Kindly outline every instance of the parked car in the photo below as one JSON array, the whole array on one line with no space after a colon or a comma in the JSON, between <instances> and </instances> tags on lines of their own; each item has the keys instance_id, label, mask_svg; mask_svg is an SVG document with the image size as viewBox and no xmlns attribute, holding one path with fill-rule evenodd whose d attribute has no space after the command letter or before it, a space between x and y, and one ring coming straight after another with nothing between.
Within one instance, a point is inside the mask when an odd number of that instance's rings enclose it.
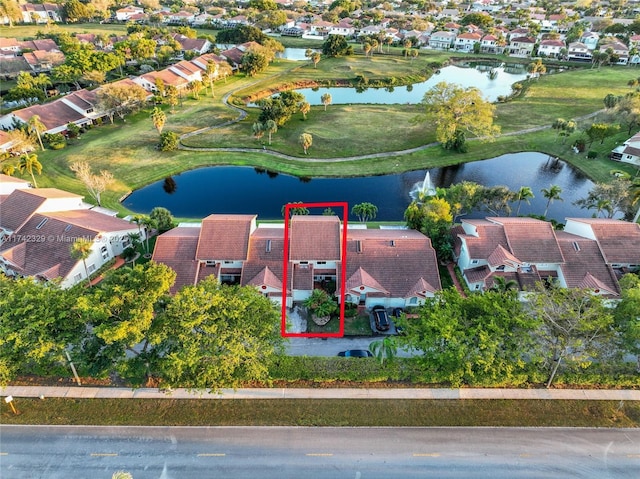
<instances>
[{"instance_id":1,"label":"parked car","mask_svg":"<svg viewBox=\"0 0 640 479\"><path fill-rule=\"evenodd\" d=\"M380 331L385 331L389 330L390 326L390 322L385 306L378 305L373 307L372 312L374 318L376 329Z\"/></svg>"},{"instance_id":2,"label":"parked car","mask_svg":"<svg viewBox=\"0 0 640 479\"><path fill-rule=\"evenodd\" d=\"M345 357L356 357L358 358L373 357L373 355L370 351L361 349L351 349L353 350L349 350L343 351L338 353L338 356Z\"/></svg>"}]
</instances>

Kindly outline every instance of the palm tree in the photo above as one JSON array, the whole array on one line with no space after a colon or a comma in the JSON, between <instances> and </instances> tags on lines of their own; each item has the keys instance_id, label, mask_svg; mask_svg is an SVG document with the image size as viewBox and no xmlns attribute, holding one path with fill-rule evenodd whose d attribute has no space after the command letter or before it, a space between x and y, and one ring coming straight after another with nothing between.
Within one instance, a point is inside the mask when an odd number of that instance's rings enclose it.
<instances>
[{"instance_id":1,"label":"palm tree","mask_svg":"<svg viewBox=\"0 0 640 479\"><path fill-rule=\"evenodd\" d=\"M371 351L378 360L382 366L386 360L391 362L396 355L398 348L394 336L388 336L383 339L372 342L369 347Z\"/></svg>"},{"instance_id":2,"label":"palm tree","mask_svg":"<svg viewBox=\"0 0 640 479\"><path fill-rule=\"evenodd\" d=\"M323 93L321 97L321 101L324 106L324 110L326 111L328 105L332 103L332 97L330 93Z\"/></svg>"},{"instance_id":3,"label":"palm tree","mask_svg":"<svg viewBox=\"0 0 640 479\"><path fill-rule=\"evenodd\" d=\"M91 286L90 276L89 274L86 262L86 259L91 255L93 244L93 242L88 239L80 237L73 242L70 248L71 257L76 260L82 260L84 266L88 284L90 288Z\"/></svg>"},{"instance_id":4,"label":"palm tree","mask_svg":"<svg viewBox=\"0 0 640 479\"><path fill-rule=\"evenodd\" d=\"M37 174L41 174L42 170L42 166L38 159L36 154L30 154L24 153L20 158L18 166L20 173L28 172L31 176L33 181L33 186L37 188L37 183L34 174L34 170Z\"/></svg>"},{"instance_id":5,"label":"palm tree","mask_svg":"<svg viewBox=\"0 0 640 479\"><path fill-rule=\"evenodd\" d=\"M545 210L543 216L546 217L547 215L548 209L551 203L555 200L563 201L560 195L562 191L561 187L557 185L551 185L548 189L544 188L541 191L546 199L547 197L547 202Z\"/></svg>"},{"instance_id":6,"label":"palm tree","mask_svg":"<svg viewBox=\"0 0 640 479\"><path fill-rule=\"evenodd\" d=\"M491 288L493 290L501 293L505 293L511 291L516 291L519 289L519 285L517 281L513 280L507 280L502 276L497 276L493 277L494 284Z\"/></svg>"},{"instance_id":7,"label":"palm tree","mask_svg":"<svg viewBox=\"0 0 640 479\"><path fill-rule=\"evenodd\" d=\"M253 134L256 139L261 139L264 134L265 125L259 122L254 122L252 126L252 130Z\"/></svg>"},{"instance_id":8,"label":"palm tree","mask_svg":"<svg viewBox=\"0 0 640 479\"><path fill-rule=\"evenodd\" d=\"M211 90L212 98L215 98L214 91L214 79L218 76L219 70L218 64L210 60L207 64L205 72L205 76L208 81Z\"/></svg>"},{"instance_id":9,"label":"palm tree","mask_svg":"<svg viewBox=\"0 0 640 479\"><path fill-rule=\"evenodd\" d=\"M149 238L151 230L157 227L157 222L152 218L148 216L144 216L141 222L145 229L145 250L148 255L149 251Z\"/></svg>"},{"instance_id":10,"label":"palm tree","mask_svg":"<svg viewBox=\"0 0 640 479\"><path fill-rule=\"evenodd\" d=\"M313 139L311 134L307 133L302 133L299 137L299 141L302 147L303 147L304 153L306 156L308 154L308 150L312 145Z\"/></svg>"},{"instance_id":11,"label":"palm tree","mask_svg":"<svg viewBox=\"0 0 640 479\"><path fill-rule=\"evenodd\" d=\"M276 121L272 120L267 120L267 121L264 126L264 130L266 130L268 134L268 144L271 145L272 138L272 134L276 133L278 130L278 126Z\"/></svg>"},{"instance_id":12,"label":"palm tree","mask_svg":"<svg viewBox=\"0 0 640 479\"><path fill-rule=\"evenodd\" d=\"M516 216L519 216L520 209L522 201L526 201L527 204L531 204L529 200L535 197L530 187L522 186L517 193L516 198L518 202L518 206L516 212Z\"/></svg>"},{"instance_id":13,"label":"palm tree","mask_svg":"<svg viewBox=\"0 0 640 479\"><path fill-rule=\"evenodd\" d=\"M359 221L364 223L371 219L372 220L377 216L378 208L373 204L368 202L365 202L354 205L351 211L352 214L358 217Z\"/></svg>"},{"instance_id":14,"label":"palm tree","mask_svg":"<svg viewBox=\"0 0 640 479\"><path fill-rule=\"evenodd\" d=\"M42 151L46 150L45 149L42 141L41 134L47 130L47 128L42 122L39 115L33 115L27 122L28 129L30 133L35 133L36 135Z\"/></svg>"},{"instance_id":15,"label":"palm tree","mask_svg":"<svg viewBox=\"0 0 640 479\"><path fill-rule=\"evenodd\" d=\"M303 115L303 119L306 120L306 116L309 112L311 108L311 106L309 103L309 102L304 101L299 104L299 108Z\"/></svg>"},{"instance_id":16,"label":"palm tree","mask_svg":"<svg viewBox=\"0 0 640 479\"><path fill-rule=\"evenodd\" d=\"M131 473L123 471L118 471L114 473L113 472L112 479L133 479L133 477Z\"/></svg>"},{"instance_id":17,"label":"palm tree","mask_svg":"<svg viewBox=\"0 0 640 479\"><path fill-rule=\"evenodd\" d=\"M367 42L365 42L362 47L366 58L368 56L372 49L372 47L371 43Z\"/></svg>"},{"instance_id":18,"label":"palm tree","mask_svg":"<svg viewBox=\"0 0 640 479\"><path fill-rule=\"evenodd\" d=\"M13 176L13 175L15 172L15 166L11 164L7 164L3 165L1 170L2 174L9 176Z\"/></svg>"},{"instance_id":19,"label":"palm tree","mask_svg":"<svg viewBox=\"0 0 640 479\"><path fill-rule=\"evenodd\" d=\"M167 117L163 110L162 111L159 107L155 107L151 114L151 118L153 122L154 126L157 130L160 135L165 123L166 123Z\"/></svg>"}]
</instances>

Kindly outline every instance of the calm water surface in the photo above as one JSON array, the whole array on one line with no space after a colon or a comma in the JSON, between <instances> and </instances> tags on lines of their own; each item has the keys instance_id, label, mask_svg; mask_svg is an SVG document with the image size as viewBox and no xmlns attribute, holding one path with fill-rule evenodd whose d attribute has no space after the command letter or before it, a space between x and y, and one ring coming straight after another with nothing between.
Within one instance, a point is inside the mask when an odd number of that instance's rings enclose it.
<instances>
[{"instance_id":1,"label":"calm water surface","mask_svg":"<svg viewBox=\"0 0 640 479\"><path fill-rule=\"evenodd\" d=\"M404 212L411 200L410 193L417 183L422 182L428 170L435 186L444 187L466 180L476 182L486 186L505 185L514 191L523 186L530 186L536 196L529 205L523 202L520 214L543 214L547 202L539 190L554 184L561 186L563 201L555 201L550 207L547 217L562 221L567 217L591 216L592 212L580 209L570 204L575 200L585 196L594 184L589 179L569 165L540 153L529 152L501 156L497 158L449 167L391 175L348 178L314 178L306 182L291 176L264 172L260 173L249 167L206 167L173 176L172 181L159 181L132 193L123 203L127 208L140 213L149 213L154 206L167 207L176 217L201 218L213 213L238 214L257 214L260 219L281 219L281 207L288 202L329 202L346 201L351 205L363 202L371 202L379 208L377 219L383 221L402 221ZM491 214L478 211L469 217L483 217Z\"/></svg>"}]
</instances>

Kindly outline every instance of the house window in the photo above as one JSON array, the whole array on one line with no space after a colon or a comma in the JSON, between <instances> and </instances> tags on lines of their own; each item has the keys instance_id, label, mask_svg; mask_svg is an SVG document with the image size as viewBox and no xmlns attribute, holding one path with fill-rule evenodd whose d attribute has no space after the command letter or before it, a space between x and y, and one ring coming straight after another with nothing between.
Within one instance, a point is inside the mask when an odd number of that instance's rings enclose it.
<instances>
[{"instance_id":1,"label":"house window","mask_svg":"<svg viewBox=\"0 0 640 479\"><path fill-rule=\"evenodd\" d=\"M122 248L125 249L130 246L131 242L130 243L130 239L128 236L122 239Z\"/></svg>"},{"instance_id":2,"label":"house window","mask_svg":"<svg viewBox=\"0 0 640 479\"><path fill-rule=\"evenodd\" d=\"M411 297L409 300L409 304L412 305L416 305L418 301L418 298L416 297Z\"/></svg>"},{"instance_id":3,"label":"house window","mask_svg":"<svg viewBox=\"0 0 640 479\"><path fill-rule=\"evenodd\" d=\"M308 261L300 261L299 264L302 265L308 265Z\"/></svg>"},{"instance_id":4,"label":"house window","mask_svg":"<svg viewBox=\"0 0 640 479\"><path fill-rule=\"evenodd\" d=\"M325 261L319 261L318 260L317 265L325 265L328 263Z\"/></svg>"},{"instance_id":5,"label":"house window","mask_svg":"<svg viewBox=\"0 0 640 479\"><path fill-rule=\"evenodd\" d=\"M96 269L95 264L90 264L87 269L88 269L88 272L91 273L95 271Z\"/></svg>"},{"instance_id":6,"label":"house window","mask_svg":"<svg viewBox=\"0 0 640 479\"><path fill-rule=\"evenodd\" d=\"M82 278L82 277L81 273L77 273L79 274L74 275L74 282L79 282Z\"/></svg>"},{"instance_id":7,"label":"house window","mask_svg":"<svg viewBox=\"0 0 640 479\"><path fill-rule=\"evenodd\" d=\"M232 264L235 262L231 261L224 261L224 264Z\"/></svg>"},{"instance_id":8,"label":"house window","mask_svg":"<svg viewBox=\"0 0 640 479\"><path fill-rule=\"evenodd\" d=\"M104 260L108 259L109 255L108 251L106 246L104 246L100 249L103 260Z\"/></svg>"},{"instance_id":9,"label":"house window","mask_svg":"<svg viewBox=\"0 0 640 479\"><path fill-rule=\"evenodd\" d=\"M472 259L471 264L478 264L478 260L473 260Z\"/></svg>"},{"instance_id":10,"label":"house window","mask_svg":"<svg viewBox=\"0 0 640 479\"><path fill-rule=\"evenodd\" d=\"M266 244L265 251L268 253L272 252L271 251L272 242L270 239L266 241Z\"/></svg>"},{"instance_id":11,"label":"house window","mask_svg":"<svg viewBox=\"0 0 640 479\"><path fill-rule=\"evenodd\" d=\"M41 220L41 221L36 227L37 230L41 229L46 223L48 220L48 218L45 218Z\"/></svg>"},{"instance_id":12,"label":"house window","mask_svg":"<svg viewBox=\"0 0 640 479\"><path fill-rule=\"evenodd\" d=\"M89 114L89 113L93 113L94 110L92 109L94 108L90 108L86 110L86 113Z\"/></svg>"}]
</instances>

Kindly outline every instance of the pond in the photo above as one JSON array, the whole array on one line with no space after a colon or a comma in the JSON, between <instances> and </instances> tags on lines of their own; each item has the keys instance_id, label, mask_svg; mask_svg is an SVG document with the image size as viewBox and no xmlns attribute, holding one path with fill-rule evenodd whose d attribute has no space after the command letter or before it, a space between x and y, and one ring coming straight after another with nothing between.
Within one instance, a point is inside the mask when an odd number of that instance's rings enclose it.
<instances>
[{"instance_id":1,"label":"pond","mask_svg":"<svg viewBox=\"0 0 640 479\"><path fill-rule=\"evenodd\" d=\"M161 206L170 210L175 217L202 218L213 213L236 214L257 214L260 219L280 219L282 206L290 202L330 202L347 201L350 206L363 202L371 202L379 208L377 219L381 221L401 221L405 210L411 200L410 194L417 184L423 183L427 170L435 186L444 187L466 180L476 182L486 186L505 185L514 191L525 185L531 187L536 197L531 201L531 205L522 204L520 214L543 214L546 202L540 190L554 184L561 187L563 201L555 201L549 208L548 217L563 222L565 217L580 217L591 216L592 212L575 207L572 202L586 195L593 185L590 180L570 165L542 153L528 152L501 156L497 158L441 168L422 170L390 175L346 178L322 178L304 179L245 167L219 166L196 169L150 185L134 192L123 201L124 206L136 212L148 214L154 207ZM483 217L492 214L478 211L468 217Z\"/></svg>"},{"instance_id":2,"label":"pond","mask_svg":"<svg viewBox=\"0 0 640 479\"><path fill-rule=\"evenodd\" d=\"M312 105L322 105L321 96L328 92L332 97L332 104L412 104L419 103L423 98L425 93L440 82L454 83L465 88L470 87L475 87L479 89L487 100L493 102L500 96L510 95L512 84L526 79L527 72L519 73L507 72L504 66L496 67L497 76L490 78L489 72L477 68L458 66L448 66L443 68L426 81L407 86L401 86L390 88L371 88L361 91L354 88L334 87L308 88L296 90Z\"/></svg>"}]
</instances>

